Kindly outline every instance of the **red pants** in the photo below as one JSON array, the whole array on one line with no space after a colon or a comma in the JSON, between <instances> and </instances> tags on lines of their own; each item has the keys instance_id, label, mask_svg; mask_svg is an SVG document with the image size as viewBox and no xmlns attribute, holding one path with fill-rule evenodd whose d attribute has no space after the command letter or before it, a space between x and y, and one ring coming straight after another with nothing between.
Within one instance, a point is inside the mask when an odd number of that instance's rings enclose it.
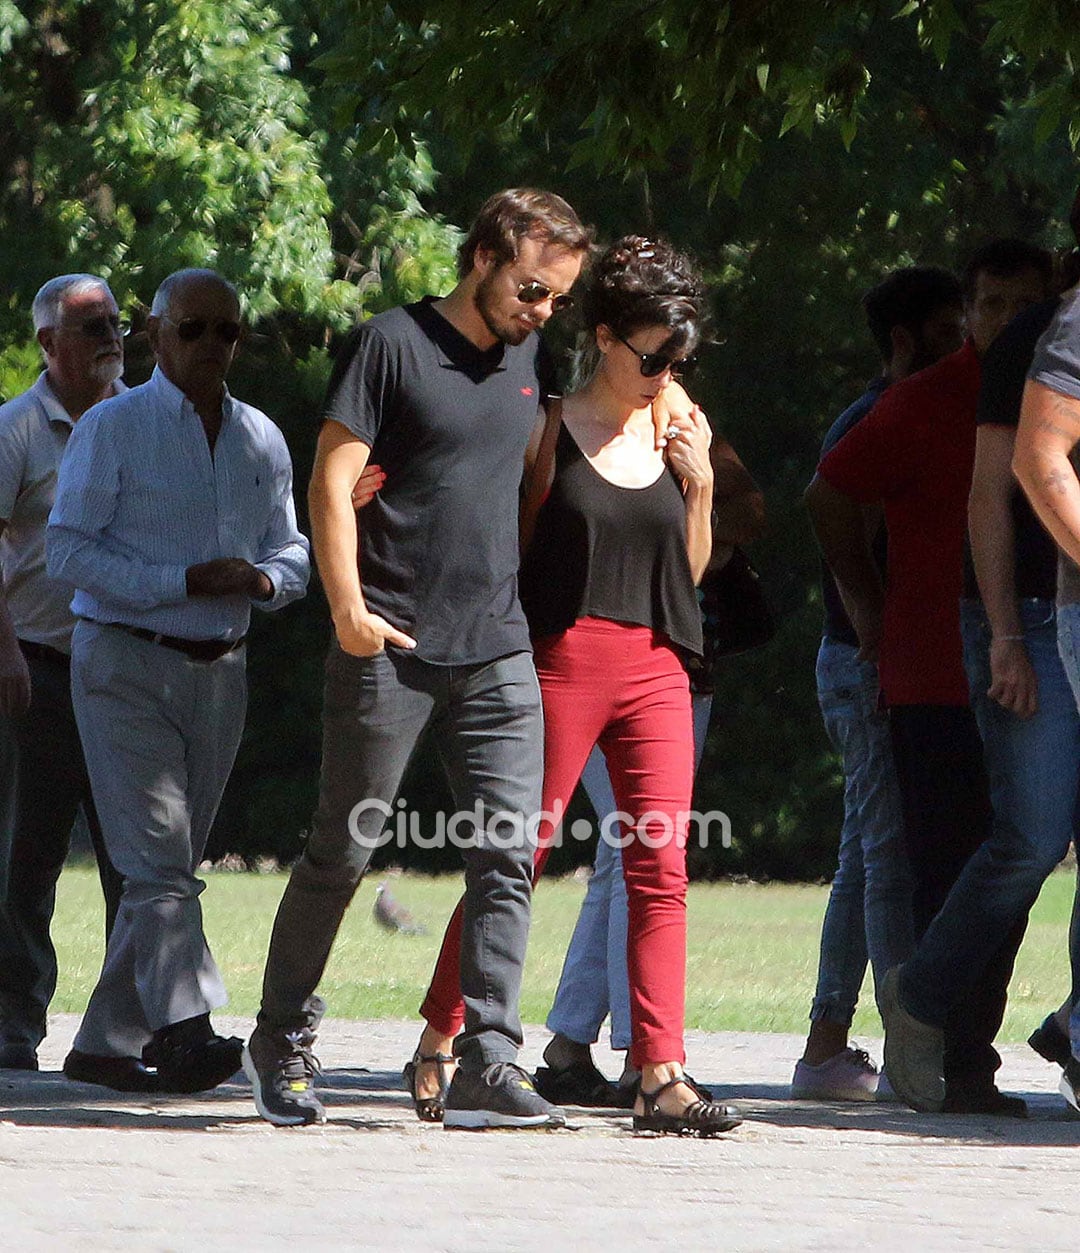
<instances>
[{"instance_id":1,"label":"red pants","mask_svg":"<svg viewBox=\"0 0 1080 1253\"><path fill-rule=\"evenodd\" d=\"M618 809L634 819L624 831L623 865L629 906L628 956L632 1031L631 1063L639 1069L645 1064L684 1060L686 831L694 768L691 711L687 673L672 646L652 629L585 617L564 633L536 641L535 656L545 715L545 758L543 809L546 814L565 809L595 743L604 751ZM460 903L449 925L421 1014L434 1029L447 1036L455 1035L462 1027L458 958L461 918ZM534 878L540 875L555 832L549 819L541 823Z\"/></svg>"}]
</instances>

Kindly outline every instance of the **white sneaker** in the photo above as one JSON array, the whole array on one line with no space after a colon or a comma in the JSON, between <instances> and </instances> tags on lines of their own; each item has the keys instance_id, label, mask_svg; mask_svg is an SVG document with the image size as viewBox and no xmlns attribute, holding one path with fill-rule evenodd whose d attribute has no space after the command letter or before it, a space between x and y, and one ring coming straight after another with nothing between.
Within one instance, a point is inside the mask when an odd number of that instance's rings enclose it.
<instances>
[{"instance_id":1,"label":"white sneaker","mask_svg":"<svg viewBox=\"0 0 1080 1253\"><path fill-rule=\"evenodd\" d=\"M811 1065L800 1059L796 1065L790 1091L791 1099L834 1101L873 1101L878 1098L880 1076L865 1050L849 1047L819 1065Z\"/></svg>"}]
</instances>

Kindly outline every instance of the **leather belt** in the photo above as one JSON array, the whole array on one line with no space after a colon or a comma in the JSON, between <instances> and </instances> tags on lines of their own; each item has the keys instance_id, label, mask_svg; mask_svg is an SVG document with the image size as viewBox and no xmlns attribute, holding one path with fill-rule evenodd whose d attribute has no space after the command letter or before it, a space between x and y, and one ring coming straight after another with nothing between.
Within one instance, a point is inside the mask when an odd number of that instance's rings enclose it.
<instances>
[{"instance_id":1,"label":"leather belt","mask_svg":"<svg viewBox=\"0 0 1080 1253\"><path fill-rule=\"evenodd\" d=\"M19 639L18 644L25 657L44 661L70 668L71 659L69 655L51 646L35 641Z\"/></svg>"},{"instance_id":2,"label":"leather belt","mask_svg":"<svg viewBox=\"0 0 1080 1253\"><path fill-rule=\"evenodd\" d=\"M172 636L121 623L108 624L116 627L135 637L182 653L194 660L207 663L216 661L244 645L246 641L246 635L232 641L222 640L194 640Z\"/></svg>"}]
</instances>

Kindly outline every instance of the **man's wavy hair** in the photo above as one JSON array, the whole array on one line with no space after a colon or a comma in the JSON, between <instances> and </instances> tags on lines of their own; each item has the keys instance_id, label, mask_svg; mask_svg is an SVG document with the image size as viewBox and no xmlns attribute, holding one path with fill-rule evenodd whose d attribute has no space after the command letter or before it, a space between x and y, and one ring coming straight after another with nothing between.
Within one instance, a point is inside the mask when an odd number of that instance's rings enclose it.
<instances>
[{"instance_id":1,"label":"man's wavy hair","mask_svg":"<svg viewBox=\"0 0 1080 1253\"><path fill-rule=\"evenodd\" d=\"M574 252L588 252L592 245L593 231L582 224L575 211L562 197L546 191L532 188L514 188L497 192L484 203L458 253L458 275L463 279L473 268L477 248L491 250L500 265L513 262L517 257L520 240L527 237Z\"/></svg>"}]
</instances>

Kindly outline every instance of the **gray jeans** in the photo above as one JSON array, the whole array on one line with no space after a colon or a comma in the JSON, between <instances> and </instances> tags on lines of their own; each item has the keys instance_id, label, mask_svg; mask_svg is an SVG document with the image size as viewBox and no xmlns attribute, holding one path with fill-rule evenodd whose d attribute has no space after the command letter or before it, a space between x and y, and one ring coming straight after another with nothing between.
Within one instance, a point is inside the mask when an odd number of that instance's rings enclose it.
<instances>
[{"instance_id":1,"label":"gray jeans","mask_svg":"<svg viewBox=\"0 0 1080 1253\"><path fill-rule=\"evenodd\" d=\"M320 799L309 839L293 870L274 923L257 1030L273 1033L313 1023L312 1000L346 909L366 869L420 735L430 724L458 811L481 809L483 825L473 824L471 847L462 848L466 882L461 950L461 988L465 1009L465 1030L454 1046L464 1065L477 1069L491 1062L513 1060L522 1041L518 1004L530 915L535 829L524 839L507 837L540 809L543 732L539 690L530 655L524 652L469 666L435 666L395 649L364 659L346 654L334 643L327 658Z\"/></svg>"}]
</instances>

